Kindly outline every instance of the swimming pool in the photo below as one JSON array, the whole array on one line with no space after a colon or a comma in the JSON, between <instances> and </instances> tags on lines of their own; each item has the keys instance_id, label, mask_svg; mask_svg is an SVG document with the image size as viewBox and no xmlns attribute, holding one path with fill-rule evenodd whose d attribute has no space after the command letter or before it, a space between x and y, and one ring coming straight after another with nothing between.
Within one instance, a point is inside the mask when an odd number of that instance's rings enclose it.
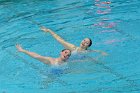
<instances>
[{"instance_id":1,"label":"swimming pool","mask_svg":"<svg viewBox=\"0 0 140 93\"><path fill-rule=\"evenodd\" d=\"M140 0L111 0L107 2L103 0L48 0L0 0L0 67L0 93L139 93L140 91L140 57L139 49L140 40L139 36L140 34L139 30L140 18ZM83 62L69 63L63 66L58 67L54 67L46 65L23 54L16 51L15 44L19 43L28 50L36 52L42 55L46 55L56 57L59 55L59 51L64 48L48 34L41 31L37 25L32 22L34 21L49 28L50 28L60 35L69 42L78 45L84 37L89 37L93 40L93 44L90 49L97 49L106 51L110 56L99 58L99 64L89 59L87 62ZM99 56L94 54L91 56Z\"/></svg>"}]
</instances>

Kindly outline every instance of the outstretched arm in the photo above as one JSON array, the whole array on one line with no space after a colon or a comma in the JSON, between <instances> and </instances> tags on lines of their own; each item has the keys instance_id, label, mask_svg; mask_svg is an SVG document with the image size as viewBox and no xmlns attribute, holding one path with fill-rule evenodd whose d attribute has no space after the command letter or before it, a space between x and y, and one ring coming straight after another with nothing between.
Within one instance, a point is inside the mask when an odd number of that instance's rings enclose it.
<instances>
[{"instance_id":1,"label":"outstretched arm","mask_svg":"<svg viewBox=\"0 0 140 93\"><path fill-rule=\"evenodd\" d=\"M109 54L105 52L100 50L89 50L89 52L95 52L99 53L104 56L107 56Z\"/></svg>"},{"instance_id":2,"label":"outstretched arm","mask_svg":"<svg viewBox=\"0 0 140 93\"><path fill-rule=\"evenodd\" d=\"M41 30L45 31L43 32L48 32L59 42L66 48L71 49L69 50L73 50L77 47L76 46L66 41L54 32L51 30L47 28L43 27L41 27Z\"/></svg>"},{"instance_id":3,"label":"outstretched arm","mask_svg":"<svg viewBox=\"0 0 140 93\"><path fill-rule=\"evenodd\" d=\"M45 57L33 52L30 52L24 49L19 45L16 45L16 49L17 48L19 52L22 52L40 61L44 63L49 64L50 63L49 58L50 57Z\"/></svg>"}]
</instances>

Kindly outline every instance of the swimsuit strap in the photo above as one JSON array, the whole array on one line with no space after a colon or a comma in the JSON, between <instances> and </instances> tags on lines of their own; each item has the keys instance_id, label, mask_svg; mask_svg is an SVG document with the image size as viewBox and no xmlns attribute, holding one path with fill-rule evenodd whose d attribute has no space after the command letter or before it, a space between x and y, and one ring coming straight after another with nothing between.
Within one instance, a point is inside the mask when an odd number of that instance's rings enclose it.
<instances>
[{"instance_id":1,"label":"swimsuit strap","mask_svg":"<svg viewBox=\"0 0 140 93\"><path fill-rule=\"evenodd\" d=\"M74 54L76 54L78 51L79 47L77 47L74 49L75 50L71 52Z\"/></svg>"}]
</instances>

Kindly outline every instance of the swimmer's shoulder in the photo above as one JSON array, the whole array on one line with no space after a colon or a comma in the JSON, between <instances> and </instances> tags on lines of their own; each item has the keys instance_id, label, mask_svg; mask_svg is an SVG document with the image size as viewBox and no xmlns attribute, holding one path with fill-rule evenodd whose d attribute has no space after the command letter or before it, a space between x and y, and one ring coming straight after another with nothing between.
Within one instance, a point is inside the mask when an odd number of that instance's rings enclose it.
<instances>
[{"instance_id":1,"label":"swimmer's shoulder","mask_svg":"<svg viewBox=\"0 0 140 93\"><path fill-rule=\"evenodd\" d=\"M54 65L55 64L57 63L57 59L56 58L48 57L46 58L49 60L50 64Z\"/></svg>"},{"instance_id":2,"label":"swimmer's shoulder","mask_svg":"<svg viewBox=\"0 0 140 93\"><path fill-rule=\"evenodd\" d=\"M63 64L67 62L61 61L57 61L59 60L55 58L53 59L52 60L52 64L58 66Z\"/></svg>"}]
</instances>

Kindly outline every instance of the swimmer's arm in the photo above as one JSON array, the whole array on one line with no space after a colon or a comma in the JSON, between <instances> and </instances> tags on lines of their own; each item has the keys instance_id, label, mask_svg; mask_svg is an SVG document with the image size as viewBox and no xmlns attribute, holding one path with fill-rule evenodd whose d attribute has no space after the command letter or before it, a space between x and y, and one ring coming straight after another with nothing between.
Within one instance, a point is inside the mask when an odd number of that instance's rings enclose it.
<instances>
[{"instance_id":1,"label":"swimmer's arm","mask_svg":"<svg viewBox=\"0 0 140 93\"><path fill-rule=\"evenodd\" d=\"M49 58L47 57L42 56L36 53L27 51L28 50L25 50L22 52L40 61L46 64L50 64Z\"/></svg>"},{"instance_id":2,"label":"swimmer's arm","mask_svg":"<svg viewBox=\"0 0 140 93\"><path fill-rule=\"evenodd\" d=\"M89 52L96 52L102 54L103 56L107 56L109 54L105 52L100 50L89 50Z\"/></svg>"},{"instance_id":3,"label":"swimmer's arm","mask_svg":"<svg viewBox=\"0 0 140 93\"><path fill-rule=\"evenodd\" d=\"M59 42L66 48L71 49L69 50L73 50L77 47L76 46L66 41L54 32L51 30L47 28L43 27L41 27L41 30L45 31L43 32L48 32Z\"/></svg>"},{"instance_id":4,"label":"swimmer's arm","mask_svg":"<svg viewBox=\"0 0 140 93\"><path fill-rule=\"evenodd\" d=\"M16 45L16 47L18 50L18 51L26 54L42 62L46 64L50 64L49 57L45 57L33 52L28 51L24 49L19 45Z\"/></svg>"}]
</instances>

